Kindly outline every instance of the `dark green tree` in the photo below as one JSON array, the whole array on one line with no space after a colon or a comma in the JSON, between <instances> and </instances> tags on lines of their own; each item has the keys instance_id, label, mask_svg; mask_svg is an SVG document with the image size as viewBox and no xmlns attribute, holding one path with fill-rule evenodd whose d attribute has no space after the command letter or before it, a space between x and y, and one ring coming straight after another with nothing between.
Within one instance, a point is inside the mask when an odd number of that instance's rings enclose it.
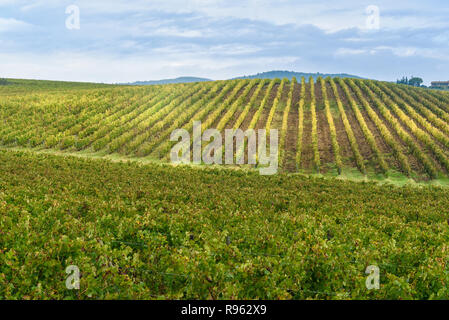
<instances>
[{"instance_id":1,"label":"dark green tree","mask_svg":"<svg viewBox=\"0 0 449 320\"><path fill-rule=\"evenodd\" d=\"M401 78L403 79L397 80L397 84L404 84L408 85L408 78L406 77Z\"/></svg>"},{"instance_id":2,"label":"dark green tree","mask_svg":"<svg viewBox=\"0 0 449 320\"><path fill-rule=\"evenodd\" d=\"M418 77L412 77L408 82L409 85L419 87L423 83L423 79Z\"/></svg>"}]
</instances>

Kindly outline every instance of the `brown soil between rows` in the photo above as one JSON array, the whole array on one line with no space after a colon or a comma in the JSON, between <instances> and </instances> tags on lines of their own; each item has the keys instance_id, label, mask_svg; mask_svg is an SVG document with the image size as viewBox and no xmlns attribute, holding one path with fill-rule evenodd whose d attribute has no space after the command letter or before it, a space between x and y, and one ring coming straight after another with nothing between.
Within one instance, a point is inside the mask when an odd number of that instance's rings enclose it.
<instances>
[{"instance_id":1,"label":"brown soil between rows","mask_svg":"<svg viewBox=\"0 0 449 320\"><path fill-rule=\"evenodd\" d=\"M237 107L236 111L233 114L225 126L221 133L222 139L222 146L224 151L225 145L225 139L226 137L225 130L229 129L233 129L233 127L235 123L240 116L243 110L250 101L252 97L257 89L258 86L258 82L254 87L252 87L246 97L244 97L243 103ZM226 109L221 113L220 117L215 120L213 125L210 126L210 128L216 128L224 115L227 113L228 109ZM239 93L237 97L233 100L235 101L240 98L241 95L245 89L245 86ZM235 145L235 137L234 139L234 147ZM235 147L234 148L234 152L236 152ZM223 163L225 161L224 157L223 159ZM231 104L233 103L232 101ZM208 143L203 143L206 144Z\"/></svg>"},{"instance_id":2,"label":"brown soil between rows","mask_svg":"<svg viewBox=\"0 0 449 320\"><path fill-rule=\"evenodd\" d=\"M284 87L284 89L281 95L280 103L279 103L274 115L273 120L271 126L272 129L278 129L279 131L279 138L282 127L282 123L284 114L284 111L287 105L289 93L290 92L291 84L286 83Z\"/></svg>"},{"instance_id":3,"label":"brown soil between rows","mask_svg":"<svg viewBox=\"0 0 449 320\"><path fill-rule=\"evenodd\" d=\"M311 109L310 105L311 103L310 86L309 82L306 86L306 93L304 109L304 114L303 135L303 139L301 147L301 167L305 172L310 171L314 168L312 138L312 130L311 113Z\"/></svg>"},{"instance_id":4,"label":"brown soil between rows","mask_svg":"<svg viewBox=\"0 0 449 320\"><path fill-rule=\"evenodd\" d=\"M265 106L256 124L255 128L256 132L260 129L265 129L266 127L266 122L269 114L274 102L275 97L276 98L279 88L280 84L275 84L273 87L266 105Z\"/></svg>"},{"instance_id":5,"label":"brown soil between rows","mask_svg":"<svg viewBox=\"0 0 449 320\"><path fill-rule=\"evenodd\" d=\"M259 117L258 121L256 123L254 129L257 135L257 130L261 129L265 129L265 124L266 119L275 97L279 88L279 84L275 84L272 88L267 102ZM261 91L261 95L257 102L255 106L253 106L243 122L241 126L242 130L247 130L252 121L254 116L258 110L267 92L266 91L269 85L267 83L267 88ZM248 163L248 146L246 146L245 151L245 163ZM258 146L258 138L255 145Z\"/></svg>"},{"instance_id":6,"label":"brown soil between rows","mask_svg":"<svg viewBox=\"0 0 449 320\"><path fill-rule=\"evenodd\" d=\"M258 130L261 129L265 129L266 127L266 122L271 109L280 86L279 84L275 84L273 87L268 100L267 103L262 111L254 129L257 135L258 135ZM257 145L257 149L258 151L259 143L259 138L258 136L256 144ZM269 144L268 136L269 137L268 133L267 132L267 147Z\"/></svg>"},{"instance_id":7,"label":"brown soil between rows","mask_svg":"<svg viewBox=\"0 0 449 320\"><path fill-rule=\"evenodd\" d=\"M223 117L228 111L229 109L235 101L237 101L249 85L249 83L248 83L240 89L238 93L236 95L221 112L209 127L204 129L215 128L216 128ZM212 109L211 113L206 116L204 121L215 111L213 110ZM248 100L248 97L249 95L248 94L246 98L245 96L245 104ZM254 92L255 87L253 87L250 92ZM237 110L234 114L239 113ZM242 107L240 106L239 106L238 110ZM217 105L217 108L221 106ZM227 97L223 102L226 101ZM231 117L230 121L233 118Z\"/></svg>"},{"instance_id":8,"label":"brown soil between rows","mask_svg":"<svg viewBox=\"0 0 449 320\"><path fill-rule=\"evenodd\" d=\"M287 128L284 151L284 163L280 165L288 172L295 172L298 170L296 162L297 147L299 126L299 104L301 88L301 85L297 83L295 85L292 97L292 103L288 117Z\"/></svg>"},{"instance_id":9,"label":"brown soil between rows","mask_svg":"<svg viewBox=\"0 0 449 320\"><path fill-rule=\"evenodd\" d=\"M331 140L330 129L325 110L322 88L321 87L321 83L318 82L315 87L316 101L317 126L318 144L318 148L320 156L321 166L320 170L324 173L328 171L328 166L325 164L331 164L335 162L335 158Z\"/></svg>"},{"instance_id":10,"label":"brown soil between rows","mask_svg":"<svg viewBox=\"0 0 449 320\"><path fill-rule=\"evenodd\" d=\"M254 105L252 105L248 113L240 126L240 127L243 131L247 130L255 114L259 108L265 95L269 85L267 83L261 91Z\"/></svg>"},{"instance_id":11,"label":"brown soil between rows","mask_svg":"<svg viewBox=\"0 0 449 320\"><path fill-rule=\"evenodd\" d=\"M253 104L251 105L249 110L239 127L244 133L248 128L264 97L268 88L268 83L262 89ZM257 89L257 84L251 91L246 103L245 104L238 113L238 116L234 115L233 119L228 122L227 129L232 129L234 126L237 120L240 116L243 110L252 98L254 94ZM244 157L244 163L248 163L247 149L246 147ZM236 139L234 136L234 154L238 152L236 144ZM226 142L223 142L223 146L224 144Z\"/></svg>"},{"instance_id":12,"label":"brown soil between rows","mask_svg":"<svg viewBox=\"0 0 449 320\"><path fill-rule=\"evenodd\" d=\"M274 113L271 125L271 130L273 129L277 129L278 131L278 155L281 151L281 148L285 147L280 145L280 141L282 130L282 123L285 109L287 105L289 92L291 87L289 83L285 83L283 90L280 97L280 101L277 108ZM269 138L268 138L270 134L271 133L267 132L267 147L271 142ZM278 166L282 168L282 164L278 164L280 165Z\"/></svg>"},{"instance_id":13,"label":"brown soil between rows","mask_svg":"<svg viewBox=\"0 0 449 320\"><path fill-rule=\"evenodd\" d=\"M254 94L259 84L258 82L250 91L242 104L243 105L238 106L237 110L234 113L225 126L225 129L233 129L234 125L247 105L253 97Z\"/></svg>"},{"instance_id":14,"label":"brown soil between rows","mask_svg":"<svg viewBox=\"0 0 449 320\"><path fill-rule=\"evenodd\" d=\"M216 102L218 103L214 106L217 108L221 105L219 104L225 103L231 96L235 88L238 84L232 88L227 92L226 92L222 100L223 101ZM231 104L238 99L238 98L249 84L249 83L240 88L235 97L229 101L228 100L229 105ZM214 128L214 125L219 123L217 121L226 113L227 109L226 107L220 114L213 122L213 125L210 126L210 128ZM210 113L206 114L202 120L203 124L207 120L214 111L216 109L211 109ZM195 112L196 113L203 109L206 106L202 106L200 109ZM189 121L200 120L198 119L192 118L187 121ZM191 157L193 160L193 147L190 153L191 153ZM208 143L202 143L202 147L203 147ZM223 88L218 93L217 91L217 95L219 95ZM161 155L164 156L166 155Z\"/></svg>"}]
</instances>

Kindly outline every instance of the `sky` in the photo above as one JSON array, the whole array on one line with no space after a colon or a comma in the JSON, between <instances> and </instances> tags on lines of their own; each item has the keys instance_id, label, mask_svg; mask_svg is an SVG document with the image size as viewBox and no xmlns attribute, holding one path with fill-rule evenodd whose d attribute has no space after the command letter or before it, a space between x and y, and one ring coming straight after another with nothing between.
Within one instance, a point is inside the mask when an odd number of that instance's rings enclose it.
<instances>
[{"instance_id":1,"label":"sky","mask_svg":"<svg viewBox=\"0 0 449 320\"><path fill-rule=\"evenodd\" d=\"M73 0L69 1L59 0L0 0L0 77L113 83L163 79L184 76L204 77L218 80L273 70L287 70L301 72L347 73L373 79L393 81L404 76L420 76L427 85L434 80L449 80L449 3L445 0L416 1L352 0L329 1L311 0L247 0Z\"/></svg>"}]
</instances>

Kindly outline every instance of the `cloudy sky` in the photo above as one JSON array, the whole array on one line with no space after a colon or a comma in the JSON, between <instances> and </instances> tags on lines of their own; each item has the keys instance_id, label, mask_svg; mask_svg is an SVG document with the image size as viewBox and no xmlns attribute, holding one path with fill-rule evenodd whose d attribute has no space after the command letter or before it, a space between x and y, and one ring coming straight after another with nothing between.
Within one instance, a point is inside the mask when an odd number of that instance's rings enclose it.
<instances>
[{"instance_id":1,"label":"cloudy sky","mask_svg":"<svg viewBox=\"0 0 449 320\"><path fill-rule=\"evenodd\" d=\"M352 0L329 1L311 0L146 0L31 0L0 0L0 77L87 81L113 83L187 76L196 76L221 79L271 70L290 70L306 72L348 73L381 80L394 80L405 75L421 76L427 84L433 80L449 80L449 3L445 0L416 1ZM79 26L76 20L79 8Z\"/></svg>"}]
</instances>

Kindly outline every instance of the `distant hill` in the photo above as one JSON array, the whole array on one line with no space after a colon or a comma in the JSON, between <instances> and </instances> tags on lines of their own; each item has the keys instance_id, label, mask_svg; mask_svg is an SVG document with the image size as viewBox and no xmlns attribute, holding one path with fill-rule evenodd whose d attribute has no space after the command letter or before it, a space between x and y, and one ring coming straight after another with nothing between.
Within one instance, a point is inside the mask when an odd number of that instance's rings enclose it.
<instances>
[{"instance_id":1,"label":"distant hill","mask_svg":"<svg viewBox=\"0 0 449 320\"><path fill-rule=\"evenodd\" d=\"M307 73L288 71L268 71L270 72L257 73L259 74L237 77L230 80L239 79L253 79L258 78L262 79L287 78L291 80L293 76L299 80L304 76L307 80L312 76L315 80L320 77L326 78L328 76L332 78L338 77L341 78L348 78L365 79L358 76L342 73L343 74L334 74L312 73ZM213 81L212 79L196 77L177 77L179 78L171 79L156 80L146 81L138 81L130 83L122 83L119 85L161 85L166 84L187 83Z\"/></svg>"},{"instance_id":2,"label":"distant hill","mask_svg":"<svg viewBox=\"0 0 449 320\"><path fill-rule=\"evenodd\" d=\"M212 81L211 79L195 77L177 77L179 78L172 79L168 79L149 81L139 81L131 83L126 83L123 85L156 85L169 84L184 83L203 82L208 81Z\"/></svg>"},{"instance_id":3,"label":"distant hill","mask_svg":"<svg viewBox=\"0 0 449 320\"><path fill-rule=\"evenodd\" d=\"M299 80L303 77L305 77L307 81L311 76L316 80L319 77L327 78L328 76L332 78L338 77L341 78L350 78L363 79L361 77L344 73L340 74L334 74L312 73L305 73L289 71L270 71L268 72L259 73L255 75L244 76L235 78L233 79L253 79L257 78L264 79L268 79L281 78L279 79L287 78L291 80L294 76Z\"/></svg>"}]
</instances>

